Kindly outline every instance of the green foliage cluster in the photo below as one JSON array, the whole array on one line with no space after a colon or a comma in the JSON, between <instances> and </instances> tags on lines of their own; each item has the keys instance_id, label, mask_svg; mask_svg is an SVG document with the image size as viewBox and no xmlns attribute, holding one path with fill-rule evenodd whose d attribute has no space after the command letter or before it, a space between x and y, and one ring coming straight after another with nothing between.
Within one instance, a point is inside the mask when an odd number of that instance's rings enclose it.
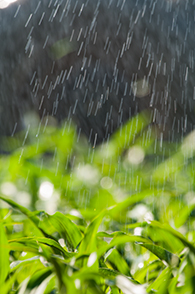
<instances>
[{"instance_id":1,"label":"green foliage cluster","mask_svg":"<svg viewBox=\"0 0 195 294\"><path fill-rule=\"evenodd\" d=\"M4 140L4 147L10 154L0 156L0 294L52 294L56 293L79 294L101 294L106 293L118 294L167 293L195 293L195 196L194 166L195 134L190 134L180 145L156 140L151 126L147 128L147 117L145 113L134 118L114 135L109 142L94 148L89 146L86 141L78 136L70 124L65 123L63 128L58 130L51 127L38 127L18 135L17 140L13 138Z\"/></svg>"}]
</instances>

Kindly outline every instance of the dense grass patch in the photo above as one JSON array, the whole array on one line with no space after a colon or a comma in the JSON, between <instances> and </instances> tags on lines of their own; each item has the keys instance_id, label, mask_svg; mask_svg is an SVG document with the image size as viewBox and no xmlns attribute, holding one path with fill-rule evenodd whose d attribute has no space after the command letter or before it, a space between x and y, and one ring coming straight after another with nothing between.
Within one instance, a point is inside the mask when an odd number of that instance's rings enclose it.
<instances>
[{"instance_id":1,"label":"dense grass patch","mask_svg":"<svg viewBox=\"0 0 195 294\"><path fill-rule=\"evenodd\" d=\"M12 138L4 140L4 147L9 154L0 156L0 284L1 294L14 293L22 294L63 293L73 294L78 293L128 293L195 293L195 244L195 213L194 148L195 134L191 134L180 144L173 144L154 139L152 127L148 128L146 118L140 115L133 119L112 137L109 142L95 148L89 146L85 139L78 137L72 125L66 124L59 131L51 127L30 129L27 133L19 134L17 138Z\"/></svg>"}]
</instances>

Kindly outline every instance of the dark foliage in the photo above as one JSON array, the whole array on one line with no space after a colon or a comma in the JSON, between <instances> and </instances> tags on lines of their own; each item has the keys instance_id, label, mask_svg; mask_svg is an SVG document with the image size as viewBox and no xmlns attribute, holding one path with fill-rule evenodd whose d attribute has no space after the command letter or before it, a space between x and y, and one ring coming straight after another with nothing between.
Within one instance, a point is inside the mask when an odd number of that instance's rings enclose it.
<instances>
[{"instance_id":1,"label":"dark foliage","mask_svg":"<svg viewBox=\"0 0 195 294\"><path fill-rule=\"evenodd\" d=\"M180 138L194 128L195 121L194 108L194 57L195 40L194 25L195 1L147 0L81 0L77 1L69 0L58 0L54 1L42 0L21 0L0 11L0 38L1 42L0 51L0 108L0 135L10 135L23 128L23 117L26 112L33 109L39 113L41 120L44 116L53 115L59 123L65 119L73 120L77 125L78 133L83 132L92 144L99 143L108 139L111 133L125 122L142 110L148 108L152 110L151 121L156 127L157 137L172 141Z\"/></svg>"}]
</instances>

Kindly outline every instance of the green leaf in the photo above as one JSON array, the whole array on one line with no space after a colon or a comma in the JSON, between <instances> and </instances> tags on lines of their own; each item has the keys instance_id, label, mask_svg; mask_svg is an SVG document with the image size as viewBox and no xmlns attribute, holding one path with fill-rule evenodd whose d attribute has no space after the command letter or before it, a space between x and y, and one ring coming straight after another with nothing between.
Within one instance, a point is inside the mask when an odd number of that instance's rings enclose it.
<instances>
[{"instance_id":1,"label":"green leaf","mask_svg":"<svg viewBox=\"0 0 195 294\"><path fill-rule=\"evenodd\" d=\"M48 246L49 248L53 248L60 251L63 255L65 258L69 258L73 256L74 254L67 251L56 241L52 239L41 237L22 237L24 238L13 239L8 242L13 243L20 243L24 244L24 251L28 249L37 249L37 252L39 248L39 244L42 244Z\"/></svg>"},{"instance_id":2,"label":"green leaf","mask_svg":"<svg viewBox=\"0 0 195 294\"><path fill-rule=\"evenodd\" d=\"M147 288L147 292L154 290L158 291L158 293L163 294L168 294L168 287L172 277L171 269L168 267L164 269L153 283Z\"/></svg>"},{"instance_id":3,"label":"green leaf","mask_svg":"<svg viewBox=\"0 0 195 294\"><path fill-rule=\"evenodd\" d=\"M30 277L27 278L20 284L19 289L19 294L23 294L28 293L27 290L28 292L27 288Z\"/></svg>"},{"instance_id":4,"label":"green leaf","mask_svg":"<svg viewBox=\"0 0 195 294\"><path fill-rule=\"evenodd\" d=\"M177 255L177 253L182 251L185 247L181 241L171 233L165 230L158 227L148 225L145 229L143 233L153 240L154 244L160 244L164 249L165 247L168 251L172 252Z\"/></svg>"},{"instance_id":5,"label":"green leaf","mask_svg":"<svg viewBox=\"0 0 195 294\"><path fill-rule=\"evenodd\" d=\"M9 253L7 237L6 238L5 230L2 224L0 222L0 286L4 283L7 276L9 272Z\"/></svg>"},{"instance_id":6,"label":"green leaf","mask_svg":"<svg viewBox=\"0 0 195 294\"><path fill-rule=\"evenodd\" d=\"M135 242L140 243L138 242L144 243L148 243L151 241L143 237L131 235L129 235L123 234L125 235L120 236L122 235L117 236L108 244L104 245L97 250L99 259L103 254L104 254L110 249L116 246L130 242ZM152 242L151 243L152 245Z\"/></svg>"},{"instance_id":7,"label":"green leaf","mask_svg":"<svg viewBox=\"0 0 195 294\"><path fill-rule=\"evenodd\" d=\"M18 204L12 200L4 197L2 196L0 196L0 199L6 202L7 203L13 208L18 210L25 215L38 227L40 221L38 217L36 216L34 212L32 212L23 206L22 206Z\"/></svg>"},{"instance_id":8,"label":"green leaf","mask_svg":"<svg viewBox=\"0 0 195 294\"><path fill-rule=\"evenodd\" d=\"M153 244L143 243L145 244L139 243L138 244L144 247L154 254L161 260L163 260L167 262L170 266L174 266L174 267L179 265L180 260L178 256L174 254L159 246Z\"/></svg>"},{"instance_id":9,"label":"green leaf","mask_svg":"<svg viewBox=\"0 0 195 294\"><path fill-rule=\"evenodd\" d=\"M118 251L117 249L113 249L107 257L106 259L113 268L118 270L118 272L127 276L130 276L130 270L128 265L125 260Z\"/></svg>"},{"instance_id":10,"label":"green leaf","mask_svg":"<svg viewBox=\"0 0 195 294\"><path fill-rule=\"evenodd\" d=\"M112 269L106 268L101 268L99 269L99 273L103 278L110 279L115 279L116 276L119 275L119 272Z\"/></svg>"},{"instance_id":11,"label":"green leaf","mask_svg":"<svg viewBox=\"0 0 195 294\"><path fill-rule=\"evenodd\" d=\"M111 291L110 293L113 294L120 294L120 290L115 286L112 286L110 287Z\"/></svg>"},{"instance_id":12,"label":"green leaf","mask_svg":"<svg viewBox=\"0 0 195 294\"><path fill-rule=\"evenodd\" d=\"M75 51L76 47L76 44L75 44L68 39L64 38L56 42L51 46L50 51L49 53L54 60L56 60L60 59L70 53L74 51Z\"/></svg>"},{"instance_id":13,"label":"green leaf","mask_svg":"<svg viewBox=\"0 0 195 294\"><path fill-rule=\"evenodd\" d=\"M49 225L47 226L51 226L55 229L54 231L58 232L61 236L63 238L67 241L72 250L76 249L76 248L81 241L82 239L82 235L80 231L76 225L67 217L61 213L59 212L57 212L53 215L49 215L47 214L45 218L43 218L41 223L40 223L39 227L41 227L45 220L45 223ZM44 225L43 230L46 230L46 226L45 227Z\"/></svg>"},{"instance_id":14,"label":"green leaf","mask_svg":"<svg viewBox=\"0 0 195 294\"><path fill-rule=\"evenodd\" d=\"M28 284L28 288L31 289L32 289L40 285L43 281L49 277L51 277L52 274L53 276L52 269L53 271L52 267L48 267L37 271L31 276Z\"/></svg>"},{"instance_id":15,"label":"green leaf","mask_svg":"<svg viewBox=\"0 0 195 294\"><path fill-rule=\"evenodd\" d=\"M133 276L135 280L142 284L146 282L150 282L157 278L158 275L160 270L164 269L165 266L164 265L161 260L155 260L149 263L148 264L148 260L147 262L143 267L135 272L134 276Z\"/></svg>"},{"instance_id":16,"label":"green leaf","mask_svg":"<svg viewBox=\"0 0 195 294\"><path fill-rule=\"evenodd\" d=\"M162 229L165 231L169 232L170 233L182 242L184 246L188 247L195 255L195 247L179 232L173 229L170 225L166 224L160 224L160 223L156 221L152 221L150 224L151 226Z\"/></svg>"},{"instance_id":17,"label":"green leaf","mask_svg":"<svg viewBox=\"0 0 195 294\"><path fill-rule=\"evenodd\" d=\"M178 228L184 224L188 219L189 216L192 210L193 211L195 208L195 204L193 203L194 204L190 204L186 206L183 206L179 213L177 218L175 220L175 226Z\"/></svg>"},{"instance_id":18,"label":"green leaf","mask_svg":"<svg viewBox=\"0 0 195 294\"><path fill-rule=\"evenodd\" d=\"M23 260L17 260L11 263L10 268L10 272L14 272L16 270L21 266L23 266L33 263L41 258L39 257L41 256L33 256L35 257L25 259Z\"/></svg>"},{"instance_id":19,"label":"green leaf","mask_svg":"<svg viewBox=\"0 0 195 294\"><path fill-rule=\"evenodd\" d=\"M10 294L11 292L11 290L16 279L17 275L17 273L14 274L7 279L1 286L1 294Z\"/></svg>"},{"instance_id":20,"label":"green leaf","mask_svg":"<svg viewBox=\"0 0 195 294\"><path fill-rule=\"evenodd\" d=\"M44 291L48 290L49 287L48 288L49 283L53 282L52 284L53 284L52 286L54 286L54 282L55 277L54 274L51 274L51 275L47 277L47 278L43 280L41 284L35 289L37 290L33 289L33 293L40 294L42 294L47 293ZM55 290L53 289L55 288L50 286L50 289L49 290ZM48 293L48 291L46 292ZM37 292L34 292L35 291Z\"/></svg>"},{"instance_id":21,"label":"green leaf","mask_svg":"<svg viewBox=\"0 0 195 294\"><path fill-rule=\"evenodd\" d=\"M90 254L95 251L96 251L97 247L96 241L97 233L99 227L105 214L105 211L103 211L91 222L87 228L83 239L79 248L79 254Z\"/></svg>"}]
</instances>

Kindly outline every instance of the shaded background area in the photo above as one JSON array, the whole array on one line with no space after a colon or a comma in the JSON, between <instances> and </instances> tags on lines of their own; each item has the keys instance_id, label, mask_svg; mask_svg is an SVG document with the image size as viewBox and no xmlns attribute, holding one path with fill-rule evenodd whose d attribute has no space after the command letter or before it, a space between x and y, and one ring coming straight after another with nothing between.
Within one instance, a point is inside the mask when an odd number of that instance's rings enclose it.
<instances>
[{"instance_id":1,"label":"shaded background area","mask_svg":"<svg viewBox=\"0 0 195 294\"><path fill-rule=\"evenodd\" d=\"M86 135L91 144L95 145L108 139L113 132L129 119L144 109L148 108L152 109L151 123L155 124L158 138L174 141L180 139L194 128L194 3L186 1L128 1L44 1L19 1L0 11L1 26L0 37L3 41L0 49L1 63L0 67L1 81L1 103L0 134L10 135L22 129L24 124L23 116L26 112L33 109L39 114L41 120L46 116L52 116L60 123L65 119L72 120L76 123L78 131Z\"/></svg>"}]
</instances>

